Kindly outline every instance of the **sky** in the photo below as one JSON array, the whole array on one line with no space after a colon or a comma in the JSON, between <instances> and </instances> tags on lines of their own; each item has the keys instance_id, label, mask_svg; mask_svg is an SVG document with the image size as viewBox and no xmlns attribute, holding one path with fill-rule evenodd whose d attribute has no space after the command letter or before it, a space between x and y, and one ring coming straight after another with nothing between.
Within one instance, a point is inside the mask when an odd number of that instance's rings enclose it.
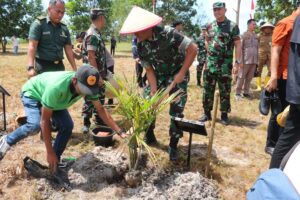
<instances>
[{"instance_id":1,"label":"sky","mask_svg":"<svg viewBox=\"0 0 300 200\"><path fill-rule=\"evenodd\" d=\"M247 26L246 23L249 18L250 20L251 4L251 0L241 0L241 4L240 9L241 7L240 14L240 22L239 24L241 34L247 30ZM222 1L226 3L227 12L226 13L227 18L235 22L236 20L236 12L232 9L236 9L237 7L237 1L239 0L224 0ZM208 20L211 21L214 19L212 8L213 3L219 0L197 0L199 4L203 3L202 4L205 10L208 17ZM42 3L45 9L47 8L49 1L50 0L42 0ZM254 0L254 4L256 5L256 0Z\"/></svg>"},{"instance_id":2,"label":"sky","mask_svg":"<svg viewBox=\"0 0 300 200\"><path fill-rule=\"evenodd\" d=\"M247 29L247 22L250 18L251 8L251 0L241 0L240 11L240 17L239 24L240 32L242 33L246 31ZM236 10L238 0L225 0L223 1L224 3L225 1L227 10L226 15L227 18L235 22L236 22L236 12L235 13L234 9ZM213 12L212 10L212 6L214 2L217 2L217 0L198 0L198 3L202 3L206 11L207 16L209 17L209 21L214 20ZM256 5L256 0L254 0L254 5Z\"/></svg>"}]
</instances>

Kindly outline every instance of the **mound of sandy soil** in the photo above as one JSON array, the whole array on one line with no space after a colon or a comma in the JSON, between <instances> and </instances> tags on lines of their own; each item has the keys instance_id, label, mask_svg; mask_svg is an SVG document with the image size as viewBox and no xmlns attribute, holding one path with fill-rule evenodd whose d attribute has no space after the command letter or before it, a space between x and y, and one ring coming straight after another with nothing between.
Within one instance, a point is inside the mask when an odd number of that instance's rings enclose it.
<instances>
[{"instance_id":1,"label":"mound of sandy soil","mask_svg":"<svg viewBox=\"0 0 300 200\"><path fill-rule=\"evenodd\" d=\"M111 148L96 147L94 150L77 159L75 163L67 171L72 190L69 192L65 191L59 186L44 179L36 180L36 185L33 190L32 194L34 194L35 198L44 199L110 199L204 199L211 200L218 199L217 187L209 180L203 177L198 173L189 172L183 173L175 172L171 173L163 172L160 170L146 168L142 173L142 184L134 189L127 186L124 180L124 174L128 171L127 164L127 158Z\"/></svg>"}]
</instances>

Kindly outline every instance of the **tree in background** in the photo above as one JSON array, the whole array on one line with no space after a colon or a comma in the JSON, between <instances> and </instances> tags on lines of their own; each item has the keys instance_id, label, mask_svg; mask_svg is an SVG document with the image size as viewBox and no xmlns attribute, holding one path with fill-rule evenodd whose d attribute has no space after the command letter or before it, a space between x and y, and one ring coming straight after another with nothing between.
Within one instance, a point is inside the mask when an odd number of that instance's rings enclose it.
<instances>
[{"instance_id":1,"label":"tree in background","mask_svg":"<svg viewBox=\"0 0 300 200\"><path fill-rule=\"evenodd\" d=\"M6 52L6 45L3 39L5 37L11 37L13 34L21 38L27 38L30 25L35 19L38 16L42 15L43 11L43 6L42 8L41 0L0 0L0 41L2 45L2 52Z\"/></svg>"},{"instance_id":2,"label":"tree in background","mask_svg":"<svg viewBox=\"0 0 300 200\"><path fill-rule=\"evenodd\" d=\"M106 9L106 26L104 30L104 36L106 36L110 35L112 27L111 19L112 13L112 4L113 0L69 0L66 4L66 12L69 17L70 23L69 27L72 33L77 33L82 31L86 31L89 27L91 23L90 18L90 10L93 8L97 8Z\"/></svg>"},{"instance_id":3,"label":"tree in background","mask_svg":"<svg viewBox=\"0 0 300 200\"><path fill-rule=\"evenodd\" d=\"M293 12L294 8L291 0L257 0L256 5L255 15L255 19L264 21L268 21L274 24L275 24L280 20L289 15Z\"/></svg>"},{"instance_id":4,"label":"tree in background","mask_svg":"<svg viewBox=\"0 0 300 200\"><path fill-rule=\"evenodd\" d=\"M198 0L178 0L174 1L166 0L158 0L157 3L156 12L159 16L163 17L163 23L165 24L172 25L173 21L177 19L183 20L184 24L184 31L187 35L191 36L197 30L199 30L200 23L199 20L194 22L193 23L193 19L197 14L197 10L202 10L196 7L198 6L197 1Z\"/></svg>"}]
</instances>

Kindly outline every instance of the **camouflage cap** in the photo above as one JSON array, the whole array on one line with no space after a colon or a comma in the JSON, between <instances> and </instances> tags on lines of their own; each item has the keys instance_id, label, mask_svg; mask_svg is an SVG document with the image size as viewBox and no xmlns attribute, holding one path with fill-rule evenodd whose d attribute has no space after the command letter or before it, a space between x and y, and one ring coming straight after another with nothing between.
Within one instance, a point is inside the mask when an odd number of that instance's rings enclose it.
<instances>
[{"instance_id":1,"label":"camouflage cap","mask_svg":"<svg viewBox=\"0 0 300 200\"><path fill-rule=\"evenodd\" d=\"M106 11L107 10L98 8L94 8L90 10L90 15L91 19L95 19L99 16L105 16L106 15Z\"/></svg>"},{"instance_id":2,"label":"camouflage cap","mask_svg":"<svg viewBox=\"0 0 300 200\"><path fill-rule=\"evenodd\" d=\"M201 28L201 30L207 30L207 29L206 25L202 25Z\"/></svg>"},{"instance_id":3,"label":"camouflage cap","mask_svg":"<svg viewBox=\"0 0 300 200\"><path fill-rule=\"evenodd\" d=\"M226 6L227 5L223 2L216 2L213 4L213 8L225 8Z\"/></svg>"}]
</instances>

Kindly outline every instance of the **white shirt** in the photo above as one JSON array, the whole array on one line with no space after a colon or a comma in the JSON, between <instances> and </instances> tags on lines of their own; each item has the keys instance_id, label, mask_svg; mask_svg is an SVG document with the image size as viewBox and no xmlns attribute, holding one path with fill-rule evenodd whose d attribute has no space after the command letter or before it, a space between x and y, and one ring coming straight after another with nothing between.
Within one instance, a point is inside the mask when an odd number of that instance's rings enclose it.
<instances>
[{"instance_id":1,"label":"white shirt","mask_svg":"<svg viewBox=\"0 0 300 200\"><path fill-rule=\"evenodd\" d=\"M14 47L19 45L19 39L15 37L12 37L11 39Z\"/></svg>"}]
</instances>

